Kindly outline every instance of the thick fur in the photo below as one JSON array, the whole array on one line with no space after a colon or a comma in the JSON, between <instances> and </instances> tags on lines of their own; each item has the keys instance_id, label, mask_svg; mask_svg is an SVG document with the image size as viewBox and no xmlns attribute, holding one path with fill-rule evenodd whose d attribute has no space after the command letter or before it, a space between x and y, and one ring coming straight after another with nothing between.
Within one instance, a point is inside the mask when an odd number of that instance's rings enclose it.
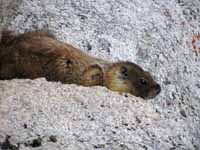
<instances>
[{"instance_id":1,"label":"thick fur","mask_svg":"<svg viewBox=\"0 0 200 150\"><path fill-rule=\"evenodd\" d=\"M78 49L66 43L57 40L53 35L48 32L40 30L41 31L36 31L28 32L23 34L17 35L12 31L3 31L1 35L0 42L0 78L1 80L17 78L28 78L32 79L40 77L44 77L50 81L59 81L63 83L69 83L79 84L84 86L88 86L99 85L105 86L112 90L122 92L128 92L134 95L139 96L145 98L151 98L156 96L160 91L160 87L153 79L150 74L137 65L133 63L129 62L119 62L113 63L100 59L90 56Z\"/></svg>"}]
</instances>

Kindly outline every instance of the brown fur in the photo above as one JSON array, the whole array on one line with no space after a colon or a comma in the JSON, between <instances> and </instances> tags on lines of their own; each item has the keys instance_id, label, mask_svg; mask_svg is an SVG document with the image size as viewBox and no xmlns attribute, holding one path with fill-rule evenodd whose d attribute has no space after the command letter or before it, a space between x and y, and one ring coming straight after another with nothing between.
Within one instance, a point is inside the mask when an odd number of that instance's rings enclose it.
<instances>
[{"instance_id":1,"label":"brown fur","mask_svg":"<svg viewBox=\"0 0 200 150\"><path fill-rule=\"evenodd\" d=\"M86 54L80 50L68 44L59 41L52 35L47 32L43 31L39 31L29 32L19 35L15 35L14 32L8 31L4 31L0 39L0 78L1 80L17 78L28 78L32 79L40 77L44 77L50 81L60 81L63 83L72 83L79 84L84 86L88 86L99 85L105 86L112 90L122 92L128 92L134 95L139 96L145 98L152 98L156 96L160 91L160 86L154 81L149 73L145 71L137 65L133 63L129 62L122 62L112 63L96 58L90 56ZM144 85L141 81L145 81Z\"/></svg>"}]
</instances>

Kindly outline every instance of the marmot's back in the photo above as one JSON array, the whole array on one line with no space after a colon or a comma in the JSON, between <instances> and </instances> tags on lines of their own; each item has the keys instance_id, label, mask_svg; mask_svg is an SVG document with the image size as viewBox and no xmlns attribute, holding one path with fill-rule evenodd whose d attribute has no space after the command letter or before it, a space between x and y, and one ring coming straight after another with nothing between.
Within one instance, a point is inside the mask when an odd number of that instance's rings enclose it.
<instances>
[{"instance_id":1,"label":"marmot's back","mask_svg":"<svg viewBox=\"0 0 200 150\"><path fill-rule=\"evenodd\" d=\"M10 31L4 31L2 35L1 45L0 52L0 79L25 78L30 78L32 79L40 77L44 77L48 80L53 81L60 81L64 83L72 83L89 85L93 84L97 85L102 85L102 78L91 82L91 81L86 83L86 80L83 80L83 74L90 70L90 65L92 69L96 64L102 64L106 61L94 58L90 56L70 45L59 41L51 34L44 31L40 31L28 32L20 35L16 35ZM95 73L99 70L99 66L95 69ZM86 75L85 78L89 79Z\"/></svg>"}]
</instances>

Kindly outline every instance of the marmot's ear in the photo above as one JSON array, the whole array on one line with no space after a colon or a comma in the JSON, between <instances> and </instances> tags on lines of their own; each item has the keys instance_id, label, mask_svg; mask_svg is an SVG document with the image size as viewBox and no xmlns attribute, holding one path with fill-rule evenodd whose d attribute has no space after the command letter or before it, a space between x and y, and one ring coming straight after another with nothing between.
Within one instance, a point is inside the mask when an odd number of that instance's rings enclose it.
<instances>
[{"instance_id":1,"label":"marmot's ear","mask_svg":"<svg viewBox=\"0 0 200 150\"><path fill-rule=\"evenodd\" d=\"M82 82L81 84L85 86L90 86L99 85L103 85L103 71L101 67L99 65L95 64L96 65L92 65L87 68L84 72L83 75Z\"/></svg>"},{"instance_id":2,"label":"marmot's ear","mask_svg":"<svg viewBox=\"0 0 200 150\"><path fill-rule=\"evenodd\" d=\"M0 44L5 45L9 44L16 36L16 33L14 31L6 30L0 30Z\"/></svg>"}]
</instances>

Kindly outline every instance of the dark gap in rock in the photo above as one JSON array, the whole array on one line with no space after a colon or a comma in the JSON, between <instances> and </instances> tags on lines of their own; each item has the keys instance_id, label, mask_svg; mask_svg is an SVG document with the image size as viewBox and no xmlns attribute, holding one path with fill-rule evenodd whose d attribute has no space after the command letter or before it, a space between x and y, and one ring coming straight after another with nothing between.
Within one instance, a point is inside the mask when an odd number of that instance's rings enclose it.
<instances>
[{"instance_id":1,"label":"dark gap in rock","mask_svg":"<svg viewBox=\"0 0 200 150\"><path fill-rule=\"evenodd\" d=\"M12 144L11 145L9 138L10 140L11 136L7 135L4 142L2 143L0 143L0 148L3 150L19 150L20 144L17 144L17 146Z\"/></svg>"}]
</instances>

